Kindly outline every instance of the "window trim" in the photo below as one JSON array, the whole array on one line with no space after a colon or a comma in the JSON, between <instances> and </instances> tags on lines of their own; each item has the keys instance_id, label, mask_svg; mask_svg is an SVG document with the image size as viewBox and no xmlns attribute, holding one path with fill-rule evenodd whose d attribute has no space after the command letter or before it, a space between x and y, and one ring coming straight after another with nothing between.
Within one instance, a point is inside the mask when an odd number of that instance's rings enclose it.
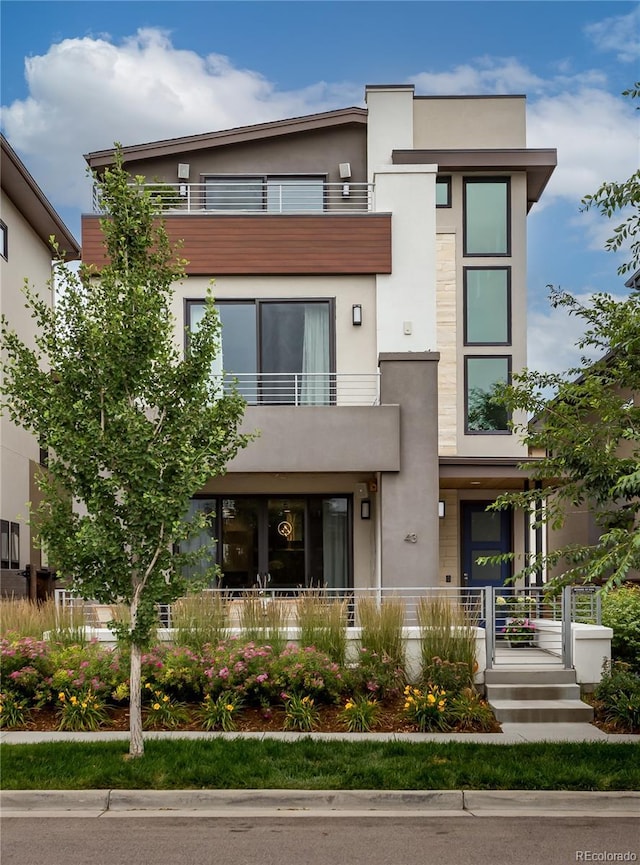
<instances>
[{"instance_id":1,"label":"window trim","mask_svg":"<svg viewBox=\"0 0 640 865\"><path fill-rule=\"evenodd\" d=\"M477 266L463 266L463 346L512 346L512 296L511 283L512 267L509 265L500 265L496 266L484 265ZM507 337L506 341L490 341L486 342L474 341L470 341L468 337L468 298L467 291L468 285L467 276L469 271L506 271L506 304L507 326Z\"/></svg>"},{"instance_id":2,"label":"window trim","mask_svg":"<svg viewBox=\"0 0 640 865\"><path fill-rule=\"evenodd\" d=\"M436 196L436 209L450 209L452 206L452 179L451 175L437 175L435 180L436 186L439 184L446 185L447 191L447 202L443 204L437 204L437 193Z\"/></svg>"},{"instance_id":3,"label":"window trim","mask_svg":"<svg viewBox=\"0 0 640 865\"><path fill-rule=\"evenodd\" d=\"M463 177L463 253L463 257L467 258L471 257L484 258L502 258L511 257L512 253L511 210L511 176L467 176ZM500 183L505 183L506 189L506 252L469 252L467 248L467 184L492 183Z\"/></svg>"},{"instance_id":4,"label":"window trim","mask_svg":"<svg viewBox=\"0 0 640 865\"><path fill-rule=\"evenodd\" d=\"M8 261L8 228L5 222L0 219L0 256Z\"/></svg>"},{"instance_id":5,"label":"window trim","mask_svg":"<svg viewBox=\"0 0 640 865\"><path fill-rule=\"evenodd\" d=\"M494 354L473 354L464 356L464 434L473 436L480 435L512 435L513 431L509 428L504 430L484 430L470 429L468 424L469 370L468 364L469 360L491 360L502 359L507 361L507 382L511 382L512 366L512 355ZM507 412L507 422L509 423L512 419L512 414Z\"/></svg>"}]
</instances>

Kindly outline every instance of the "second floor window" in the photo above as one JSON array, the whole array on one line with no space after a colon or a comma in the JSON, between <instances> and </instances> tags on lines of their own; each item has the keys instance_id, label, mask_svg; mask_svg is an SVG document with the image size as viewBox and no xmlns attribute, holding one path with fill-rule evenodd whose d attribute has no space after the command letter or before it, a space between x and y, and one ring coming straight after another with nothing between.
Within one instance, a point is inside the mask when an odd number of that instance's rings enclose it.
<instances>
[{"instance_id":1,"label":"second floor window","mask_svg":"<svg viewBox=\"0 0 640 865\"><path fill-rule=\"evenodd\" d=\"M324 176L277 176L247 177L222 176L205 178L205 198L207 210L230 211L284 213L322 212L324 208Z\"/></svg>"},{"instance_id":2,"label":"second floor window","mask_svg":"<svg viewBox=\"0 0 640 865\"><path fill-rule=\"evenodd\" d=\"M464 256L510 256L510 189L509 178L464 178Z\"/></svg>"},{"instance_id":3,"label":"second floor window","mask_svg":"<svg viewBox=\"0 0 640 865\"><path fill-rule=\"evenodd\" d=\"M222 349L216 361L215 373L232 379L237 377L237 386L248 403L312 405L327 405L335 401L332 353L332 302L328 300L254 300L250 301L218 301L222 330ZM200 301L188 301L188 328L196 330L204 308Z\"/></svg>"}]
</instances>

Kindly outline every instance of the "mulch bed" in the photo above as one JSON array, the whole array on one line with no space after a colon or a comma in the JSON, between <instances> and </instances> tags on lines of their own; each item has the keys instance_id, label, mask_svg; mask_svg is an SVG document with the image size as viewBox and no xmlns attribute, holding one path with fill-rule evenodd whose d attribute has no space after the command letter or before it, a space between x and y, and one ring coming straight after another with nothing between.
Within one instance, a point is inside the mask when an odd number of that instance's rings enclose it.
<instances>
[{"instance_id":1,"label":"mulch bed","mask_svg":"<svg viewBox=\"0 0 640 865\"><path fill-rule=\"evenodd\" d=\"M257 708L246 708L236 717L237 732L274 732L283 731L285 714L283 709L275 707L268 710ZM372 732L391 733L405 733L418 732L417 726L407 723L403 710L404 697L400 697L396 700L382 704L378 720ZM319 722L313 732L334 733L343 733L347 730L340 719L341 707L335 706L319 706ZM48 732L57 731L59 724L57 711L50 706L42 709L33 711L28 729L34 731ZM129 731L129 708L110 708L109 713L109 724L100 728L106 731ZM203 729L193 710L190 721L175 728L163 728L165 729L199 731ZM497 720L488 732L501 733L501 728ZM451 732L477 732L473 730L452 728Z\"/></svg>"}]
</instances>

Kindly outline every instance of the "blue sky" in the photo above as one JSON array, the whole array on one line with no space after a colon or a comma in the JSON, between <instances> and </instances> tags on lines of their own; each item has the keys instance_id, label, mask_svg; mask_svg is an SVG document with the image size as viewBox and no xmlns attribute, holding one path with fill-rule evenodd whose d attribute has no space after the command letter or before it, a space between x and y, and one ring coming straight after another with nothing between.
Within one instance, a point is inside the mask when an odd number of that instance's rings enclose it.
<instances>
[{"instance_id":1,"label":"blue sky","mask_svg":"<svg viewBox=\"0 0 640 865\"><path fill-rule=\"evenodd\" d=\"M603 218L578 212L580 199L603 181L627 178L638 165L638 125L632 104L619 94L640 78L640 8L637 3L541 0L414 2L304 0L277 2L191 0L158 2L1 0L1 95L3 131L72 231L79 237L79 215L90 203L83 153L110 146L115 139L130 144L362 104L365 83L415 83L417 94L527 93L528 146L557 147L559 166L542 201L529 216L530 366L559 369L573 362L578 323L548 308L545 286L550 282L585 297L597 289L618 293L624 289L615 269L621 259L601 249L612 228Z\"/></svg>"}]
</instances>

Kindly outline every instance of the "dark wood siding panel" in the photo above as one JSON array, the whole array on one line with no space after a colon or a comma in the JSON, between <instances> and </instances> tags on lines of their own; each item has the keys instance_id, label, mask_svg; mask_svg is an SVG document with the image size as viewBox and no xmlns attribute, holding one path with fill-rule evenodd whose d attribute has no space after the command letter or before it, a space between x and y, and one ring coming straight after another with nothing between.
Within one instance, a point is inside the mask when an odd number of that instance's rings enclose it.
<instances>
[{"instance_id":1,"label":"dark wood siding panel","mask_svg":"<svg viewBox=\"0 0 640 865\"><path fill-rule=\"evenodd\" d=\"M188 260L187 273L193 275L240 274L360 274L391 272L391 217L388 213L363 215L313 216L170 216L164 221L172 241L183 240L181 255ZM83 262L100 267L105 261L98 217L84 216L82 222Z\"/></svg>"}]
</instances>

